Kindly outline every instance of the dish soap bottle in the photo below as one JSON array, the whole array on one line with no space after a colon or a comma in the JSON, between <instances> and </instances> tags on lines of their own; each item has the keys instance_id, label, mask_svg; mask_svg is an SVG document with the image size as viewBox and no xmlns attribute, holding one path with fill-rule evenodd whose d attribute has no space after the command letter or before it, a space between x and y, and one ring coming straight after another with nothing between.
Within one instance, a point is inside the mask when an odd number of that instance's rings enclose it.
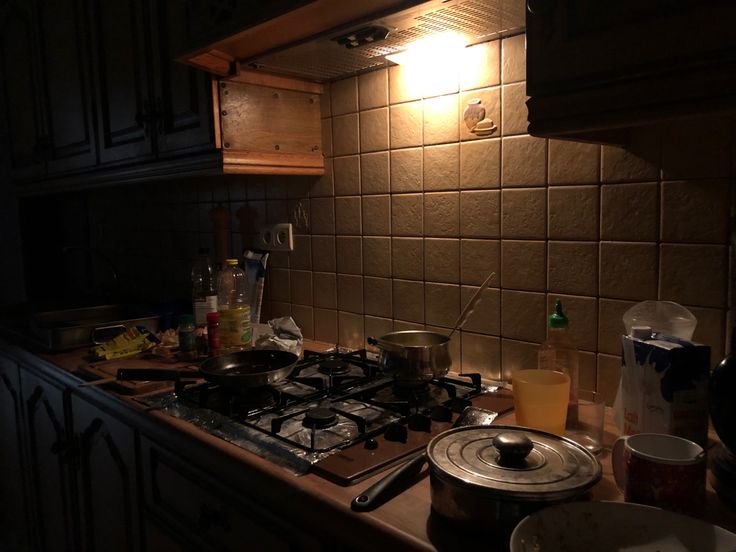
<instances>
[{"instance_id":1,"label":"dish soap bottle","mask_svg":"<svg viewBox=\"0 0 736 552\"><path fill-rule=\"evenodd\" d=\"M538 368L543 369L548 369L565 373L570 377L570 395L568 407L567 426L574 425L577 420L579 353L569 333L569 321L563 310L561 301L557 299L555 303L554 311L548 318L548 334L547 338L540 348L538 356Z\"/></svg>"},{"instance_id":2,"label":"dish soap bottle","mask_svg":"<svg viewBox=\"0 0 736 552\"><path fill-rule=\"evenodd\" d=\"M218 303L220 346L220 353L227 353L250 349L252 345L252 330L250 316L250 306L248 300L247 280L245 272L239 268L237 259L227 259L225 268L221 272L218 279Z\"/></svg>"}]
</instances>

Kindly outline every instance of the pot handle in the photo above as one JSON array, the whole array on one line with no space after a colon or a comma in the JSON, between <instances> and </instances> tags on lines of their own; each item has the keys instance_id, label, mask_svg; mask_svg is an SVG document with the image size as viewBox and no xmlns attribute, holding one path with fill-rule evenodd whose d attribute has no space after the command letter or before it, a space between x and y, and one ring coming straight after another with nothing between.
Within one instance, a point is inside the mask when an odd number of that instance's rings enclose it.
<instances>
[{"instance_id":1,"label":"pot handle","mask_svg":"<svg viewBox=\"0 0 736 552\"><path fill-rule=\"evenodd\" d=\"M386 351L400 352L404 351L402 347L383 340L372 337L367 337L367 343L374 346Z\"/></svg>"},{"instance_id":2,"label":"pot handle","mask_svg":"<svg viewBox=\"0 0 736 552\"><path fill-rule=\"evenodd\" d=\"M426 449L413 458L354 498L351 504L351 508L355 511L371 511L385 502L394 496L394 492L403 490L406 483L419 473L427 458Z\"/></svg>"},{"instance_id":3,"label":"pot handle","mask_svg":"<svg viewBox=\"0 0 736 552\"><path fill-rule=\"evenodd\" d=\"M626 467L625 456L624 454L628 437L624 436L617 439L612 447L611 458L611 462L615 481L620 490L624 491L626 480Z\"/></svg>"}]
</instances>

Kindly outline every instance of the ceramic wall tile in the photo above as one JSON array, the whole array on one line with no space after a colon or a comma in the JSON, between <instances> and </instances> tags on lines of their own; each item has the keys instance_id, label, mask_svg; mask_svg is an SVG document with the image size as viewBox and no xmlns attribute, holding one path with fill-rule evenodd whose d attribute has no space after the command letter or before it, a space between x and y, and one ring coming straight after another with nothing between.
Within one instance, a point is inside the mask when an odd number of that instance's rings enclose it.
<instances>
[{"instance_id":1,"label":"ceramic wall tile","mask_svg":"<svg viewBox=\"0 0 736 552\"><path fill-rule=\"evenodd\" d=\"M363 255L363 271L364 275L368 276L391 277L391 237L363 237L362 241Z\"/></svg>"},{"instance_id":2,"label":"ceramic wall tile","mask_svg":"<svg viewBox=\"0 0 736 552\"><path fill-rule=\"evenodd\" d=\"M379 69L379 70L363 74L358 77L358 88L359 106L360 110L382 107L388 105L388 69Z\"/></svg>"},{"instance_id":3,"label":"ceramic wall tile","mask_svg":"<svg viewBox=\"0 0 736 552\"><path fill-rule=\"evenodd\" d=\"M547 213L549 238L557 240L598 240L600 223L599 210L599 186L560 186L548 188L548 206Z\"/></svg>"},{"instance_id":4,"label":"ceramic wall tile","mask_svg":"<svg viewBox=\"0 0 736 552\"><path fill-rule=\"evenodd\" d=\"M336 249L337 271L346 274L362 274L362 240L360 236L336 236Z\"/></svg>"},{"instance_id":5,"label":"ceramic wall tile","mask_svg":"<svg viewBox=\"0 0 736 552\"><path fill-rule=\"evenodd\" d=\"M360 156L354 155L353 156L337 157L333 159L334 188L334 192L336 196L357 195L361 193L360 169Z\"/></svg>"},{"instance_id":6,"label":"ceramic wall tile","mask_svg":"<svg viewBox=\"0 0 736 552\"><path fill-rule=\"evenodd\" d=\"M491 273L496 274L489 285L496 287L500 285L501 278L500 251L500 240L461 239L461 283L471 285L481 285Z\"/></svg>"},{"instance_id":7,"label":"ceramic wall tile","mask_svg":"<svg viewBox=\"0 0 736 552\"><path fill-rule=\"evenodd\" d=\"M363 194L375 194L388 193L390 190L389 151L380 152L364 154L360 155L361 187Z\"/></svg>"},{"instance_id":8,"label":"ceramic wall tile","mask_svg":"<svg viewBox=\"0 0 736 552\"><path fill-rule=\"evenodd\" d=\"M502 159L502 183L503 187L518 186L537 186L546 184L547 168L547 154L546 139L523 135L503 138Z\"/></svg>"},{"instance_id":9,"label":"ceramic wall tile","mask_svg":"<svg viewBox=\"0 0 736 552\"><path fill-rule=\"evenodd\" d=\"M600 145L560 140L549 140L549 185L595 184L599 182L601 149Z\"/></svg>"},{"instance_id":10,"label":"ceramic wall tile","mask_svg":"<svg viewBox=\"0 0 736 552\"><path fill-rule=\"evenodd\" d=\"M653 243L600 242L600 279L599 290L601 296L620 299L638 300L657 299L657 246Z\"/></svg>"},{"instance_id":11,"label":"ceramic wall tile","mask_svg":"<svg viewBox=\"0 0 736 552\"><path fill-rule=\"evenodd\" d=\"M358 93L357 80L354 76L349 78L333 82L330 87L331 105L332 116L337 116L358 111Z\"/></svg>"},{"instance_id":12,"label":"ceramic wall tile","mask_svg":"<svg viewBox=\"0 0 736 552\"><path fill-rule=\"evenodd\" d=\"M730 201L732 180L715 180L663 182L661 186L661 240L669 242L727 244L729 240Z\"/></svg>"},{"instance_id":13,"label":"ceramic wall tile","mask_svg":"<svg viewBox=\"0 0 736 552\"><path fill-rule=\"evenodd\" d=\"M424 253L423 240L420 238L392 238L392 277L413 280L422 280L424 277Z\"/></svg>"},{"instance_id":14,"label":"ceramic wall tile","mask_svg":"<svg viewBox=\"0 0 736 552\"><path fill-rule=\"evenodd\" d=\"M389 195L377 195L375 196L365 196L362 198L363 228L363 235L381 235L386 236L390 235L391 209L391 200Z\"/></svg>"},{"instance_id":15,"label":"ceramic wall tile","mask_svg":"<svg viewBox=\"0 0 736 552\"><path fill-rule=\"evenodd\" d=\"M423 186L425 191L433 191L454 190L458 189L459 177L459 144L450 144L426 147L423 150Z\"/></svg>"},{"instance_id":16,"label":"ceramic wall tile","mask_svg":"<svg viewBox=\"0 0 736 552\"><path fill-rule=\"evenodd\" d=\"M335 233L341 235L361 235L361 196L350 196L348 197L335 197Z\"/></svg>"},{"instance_id":17,"label":"ceramic wall tile","mask_svg":"<svg viewBox=\"0 0 736 552\"><path fill-rule=\"evenodd\" d=\"M337 281L338 310L342 311L346 311L363 314L363 277L359 275L337 274Z\"/></svg>"},{"instance_id":18,"label":"ceramic wall tile","mask_svg":"<svg viewBox=\"0 0 736 552\"><path fill-rule=\"evenodd\" d=\"M485 191L464 191L460 193L460 233L462 237L477 238L496 238L500 236L500 190L487 190Z\"/></svg>"},{"instance_id":19,"label":"ceramic wall tile","mask_svg":"<svg viewBox=\"0 0 736 552\"><path fill-rule=\"evenodd\" d=\"M594 296L598 295L598 242L576 242L548 241L548 289L552 292L579 295Z\"/></svg>"},{"instance_id":20,"label":"ceramic wall tile","mask_svg":"<svg viewBox=\"0 0 736 552\"><path fill-rule=\"evenodd\" d=\"M659 206L659 198L658 185L655 181L651 183L607 185L601 186L601 239L606 240L637 241L656 241L658 234Z\"/></svg>"},{"instance_id":21,"label":"ceramic wall tile","mask_svg":"<svg viewBox=\"0 0 736 552\"><path fill-rule=\"evenodd\" d=\"M546 247L544 241L528 241L502 240L502 254L501 258L502 276L501 284L503 288L510 289L545 292L546 286Z\"/></svg>"},{"instance_id":22,"label":"ceramic wall tile","mask_svg":"<svg viewBox=\"0 0 736 552\"><path fill-rule=\"evenodd\" d=\"M424 240L425 261L424 276L425 281L452 283L459 283L460 279L460 239L442 239L432 238Z\"/></svg>"},{"instance_id":23,"label":"ceramic wall tile","mask_svg":"<svg viewBox=\"0 0 736 552\"><path fill-rule=\"evenodd\" d=\"M473 189L496 188L500 186L501 178L500 174L501 162L501 141L497 139L486 139L470 142L462 142L460 146L460 189Z\"/></svg>"},{"instance_id":24,"label":"ceramic wall tile","mask_svg":"<svg viewBox=\"0 0 736 552\"><path fill-rule=\"evenodd\" d=\"M360 138L360 149L363 153L383 150L387 150L389 146L389 113L387 107L366 111L361 111L359 116Z\"/></svg>"},{"instance_id":25,"label":"ceramic wall tile","mask_svg":"<svg viewBox=\"0 0 736 552\"><path fill-rule=\"evenodd\" d=\"M452 142L456 142L459 138L458 115L458 100L457 95L447 95L424 100L423 105L423 143L426 145Z\"/></svg>"},{"instance_id":26,"label":"ceramic wall tile","mask_svg":"<svg viewBox=\"0 0 736 552\"><path fill-rule=\"evenodd\" d=\"M359 153L360 148L359 145L360 141L359 128L359 118L357 113L355 113L332 118L333 130L332 128L333 144L333 155L338 156L350 155Z\"/></svg>"},{"instance_id":27,"label":"ceramic wall tile","mask_svg":"<svg viewBox=\"0 0 736 552\"><path fill-rule=\"evenodd\" d=\"M503 189L502 194L501 225L501 233L504 238L535 239L542 239L546 237L547 188L530 188L528 189Z\"/></svg>"},{"instance_id":28,"label":"ceramic wall tile","mask_svg":"<svg viewBox=\"0 0 736 552\"><path fill-rule=\"evenodd\" d=\"M423 113L421 101L412 102L391 106L390 111L390 144L392 149L416 146L422 145L423 121Z\"/></svg>"},{"instance_id":29,"label":"ceramic wall tile","mask_svg":"<svg viewBox=\"0 0 736 552\"><path fill-rule=\"evenodd\" d=\"M424 194L424 235L435 237L459 237L459 192L443 192L441 193L428 193Z\"/></svg>"},{"instance_id":30,"label":"ceramic wall tile","mask_svg":"<svg viewBox=\"0 0 736 552\"><path fill-rule=\"evenodd\" d=\"M423 228L423 199L421 194L402 194L398 195L392 195L392 217L391 221L392 235L397 236L421 236Z\"/></svg>"},{"instance_id":31,"label":"ceramic wall tile","mask_svg":"<svg viewBox=\"0 0 736 552\"><path fill-rule=\"evenodd\" d=\"M413 192L417 192L422 190L423 182L423 152L422 148L409 148L411 149L392 150L390 156L390 187L392 193Z\"/></svg>"}]
</instances>

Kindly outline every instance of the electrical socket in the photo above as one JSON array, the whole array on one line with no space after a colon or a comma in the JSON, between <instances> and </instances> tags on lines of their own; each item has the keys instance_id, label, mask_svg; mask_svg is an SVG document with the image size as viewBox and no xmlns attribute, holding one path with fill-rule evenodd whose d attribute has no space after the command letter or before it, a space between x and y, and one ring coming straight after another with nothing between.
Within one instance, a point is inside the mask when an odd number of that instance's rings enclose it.
<instances>
[{"instance_id":1,"label":"electrical socket","mask_svg":"<svg viewBox=\"0 0 736 552\"><path fill-rule=\"evenodd\" d=\"M279 223L270 225L263 226L259 229L258 240L258 248L269 251L293 251L293 232L291 223Z\"/></svg>"}]
</instances>

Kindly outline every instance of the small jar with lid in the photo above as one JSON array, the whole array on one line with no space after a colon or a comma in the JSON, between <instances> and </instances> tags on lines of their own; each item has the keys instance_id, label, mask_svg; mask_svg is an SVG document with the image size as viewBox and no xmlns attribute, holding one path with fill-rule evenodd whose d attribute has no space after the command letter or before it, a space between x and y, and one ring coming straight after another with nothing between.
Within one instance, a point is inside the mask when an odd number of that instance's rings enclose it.
<instances>
[{"instance_id":1,"label":"small jar with lid","mask_svg":"<svg viewBox=\"0 0 736 552\"><path fill-rule=\"evenodd\" d=\"M193 315L189 314L184 314L179 317L178 326L179 350L179 359L184 360L197 360L196 328Z\"/></svg>"},{"instance_id":2,"label":"small jar with lid","mask_svg":"<svg viewBox=\"0 0 736 552\"><path fill-rule=\"evenodd\" d=\"M215 312L210 312L206 314L207 328L207 333L209 352L209 356L215 356L219 354L220 346L219 321L219 313Z\"/></svg>"}]
</instances>

